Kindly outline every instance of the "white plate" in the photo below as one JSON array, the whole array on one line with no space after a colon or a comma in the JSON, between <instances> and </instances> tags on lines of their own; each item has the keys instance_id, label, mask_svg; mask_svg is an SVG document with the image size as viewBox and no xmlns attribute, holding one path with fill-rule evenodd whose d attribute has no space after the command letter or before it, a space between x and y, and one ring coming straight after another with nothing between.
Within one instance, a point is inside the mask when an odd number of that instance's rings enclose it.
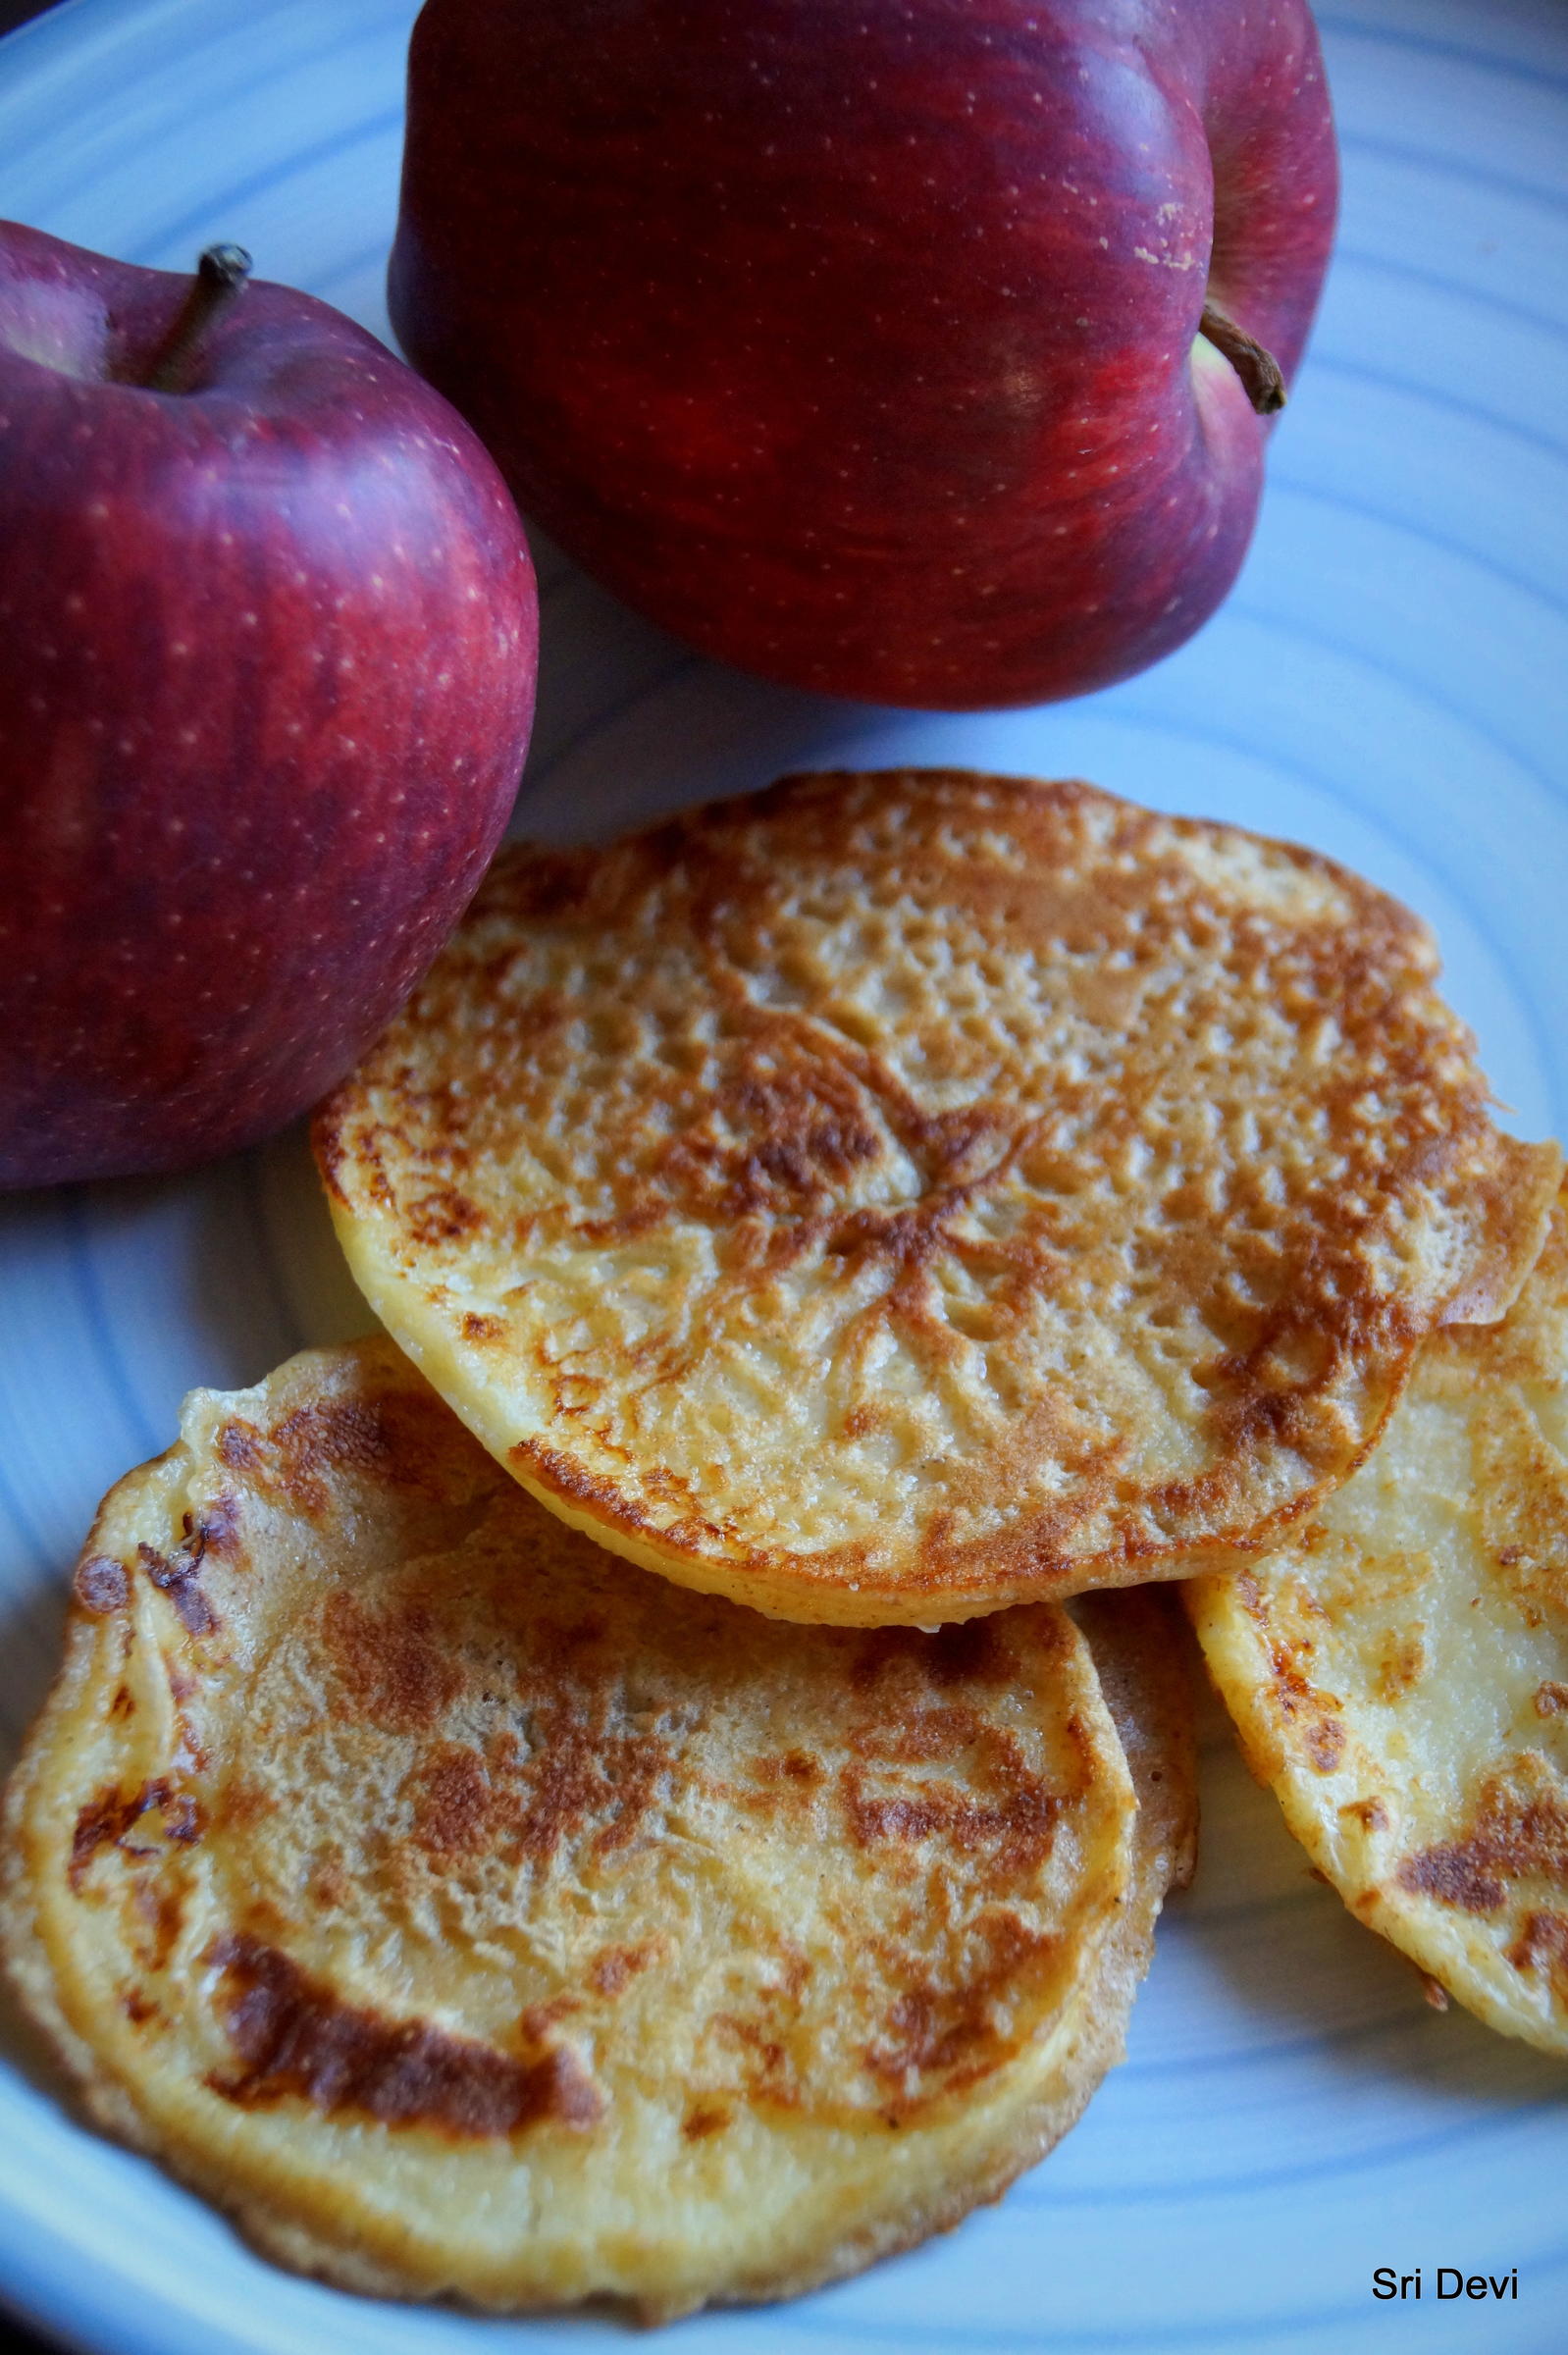
<instances>
[{"instance_id":1,"label":"white plate","mask_svg":"<svg viewBox=\"0 0 1568 2355\"><path fill-rule=\"evenodd\" d=\"M1479 1030L1489 1071L1527 1134L1568 1130L1568 972L1561 954L1568 822L1568 16L1554 0L1349 0L1323 15L1347 166L1342 238L1315 351L1277 443L1262 531L1236 594L1195 644L1141 680L1074 706L981 719L909 718L776 692L686 657L546 553L545 690L523 811L532 828L614 824L809 760L931 759L1091 777L1143 799L1291 834L1355 864L1437 920L1454 1000ZM929 2248L797 2306L704 2320L663 2334L659 2352L852 2348L994 2355L1161 2349L1504 2350L1558 2355L1568 2342L1568 2071L1424 2003L1416 1976L1318 1887L1215 1724L1206 1763L1204 1863L1196 1890L1170 1910L1127 2060L1060 2151L995 2209ZM134 261L183 268L213 236L242 238L264 275L308 287L385 334L381 274L395 208L405 0L76 0L0 45L0 211ZM0 1207L0 1736L9 1754L53 1667L67 1569L103 1487L169 1440L187 1386L251 1382L297 1345L361 1328L295 1136L194 1178L15 1198ZM533 2355L626 2337L609 2324L506 2325L352 2299L272 2270L156 2170L84 2131L9 2025L0 2059L0 2289L54 2331L105 2355ZM1436 2302L1437 2267L1519 2276L1517 2303ZM1374 2267L1423 2268L1424 2302L1374 2302Z\"/></svg>"}]
</instances>

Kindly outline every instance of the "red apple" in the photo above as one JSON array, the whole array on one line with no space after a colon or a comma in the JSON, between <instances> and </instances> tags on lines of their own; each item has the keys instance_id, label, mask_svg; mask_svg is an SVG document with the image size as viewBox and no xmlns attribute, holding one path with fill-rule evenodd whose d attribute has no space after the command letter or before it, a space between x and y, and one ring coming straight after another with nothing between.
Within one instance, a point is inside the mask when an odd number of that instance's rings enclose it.
<instances>
[{"instance_id":1,"label":"red apple","mask_svg":"<svg viewBox=\"0 0 1568 2355\"><path fill-rule=\"evenodd\" d=\"M180 277L109 261L16 225L0 224L0 1183L174 1169L263 1135L310 1104L351 1066L422 974L470 896L506 821L528 741L536 670L537 596L521 523L496 467L460 417L372 337L324 304L285 288L256 283L219 311L224 272L203 266L212 300Z\"/></svg>"},{"instance_id":2,"label":"red apple","mask_svg":"<svg viewBox=\"0 0 1568 2355\"><path fill-rule=\"evenodd\" d=\"M1331 245L1336 184L1334 140L1316 33L1305 0L577 0L570 8L427 0L413 35L402 206L391 276L392 321L410 356L478 427L527 508L609 588L705 651L801 686L910 705L964 707L1054 698L1102 686L1166 654L1210 615L1237 572L1260 498L1267 410L1299 360Z\"/></svg>"}]
</instances>

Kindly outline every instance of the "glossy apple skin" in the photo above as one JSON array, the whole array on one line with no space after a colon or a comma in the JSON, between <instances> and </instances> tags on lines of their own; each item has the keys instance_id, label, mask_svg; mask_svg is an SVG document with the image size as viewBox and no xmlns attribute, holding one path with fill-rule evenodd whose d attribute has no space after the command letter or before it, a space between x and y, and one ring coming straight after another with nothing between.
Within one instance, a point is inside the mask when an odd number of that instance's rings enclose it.
<instances>
[{"instance_id":1,"label":"glossy apple skin","mask_svg":"<svg viewBox=\"0 0 1568 2355\"><path fill-rule=\"evenodd\" d=\"M0 1181L8 1185L179 1168L262 1136L309 1105L351 1067L424 971L477 885L510 810L529 737L538 654L533 569L513 502L482 445L445 403L369 335L311 297L258 282L213 327L193 389L166 394L115 380L154 350L190 282L106 260L27 230L0 223Z\"/></svg>"},{"instance_id":2,"label":"glossy apple skin","mask_svg":"<svg viewBox=\"0 0 1568 2355\"><path fill-rule=\"evenodd\" d=\"M1267 432L1227 362L1194 340L1207 291L1291 374L1303 346L1331 246L1336 192L1335 145L1316 32L1305 0L580 0L556 9L495 0L428 0L413 34L401 214L391 273L392 317L405 350L478 427L526 508L621 597L705 651L789 683L896 704L964 708L1065 697L1135 672L1185 640L1234 579L1256 516Z\"/></svg>"}]
</instances>

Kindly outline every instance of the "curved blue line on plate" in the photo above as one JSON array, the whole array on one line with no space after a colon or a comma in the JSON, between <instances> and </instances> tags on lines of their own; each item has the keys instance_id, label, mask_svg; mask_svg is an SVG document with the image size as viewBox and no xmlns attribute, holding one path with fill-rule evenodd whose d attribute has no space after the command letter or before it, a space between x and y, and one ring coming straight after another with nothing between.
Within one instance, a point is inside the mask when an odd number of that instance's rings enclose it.
<instances>
[{"instance_id":1,"label":"curved blue line on plate","mask_svg":"<svg viewBox=\"0 0 1568 2355\"><path fill-rule=\"evenodd\" d=\"M1559 462L1568 462L1568 443L1552 438L1477 403L1390 370L1370 367L1363 362L1340 359L1321 350L1314 353L1310 365L1317 375L1334 375L1403 394L1466 420L1482 424ZM1466 549L1467 559L1506 578L1518 578Z\"/></svg>"},{"instance_id":2,"label":"curved blue line on plate","mask_svg":"<svg viewBox=\"0 0 1568 2355\"><path fill-rule=\"evenodd\" d=\"M1317 8L1314 12L1320 30L1333 34L1352 36L1382 45L1463 65L1527 83L1531 87L1568 93L1568 75L1534 69L1515 60L1459 43L1396 28L1371 26L1364 21Z\"/></svg>"},{"instance_id":3,"label":"curved blue line on plate","mask_svg":"<svg viewBox=\"0 0 1568 2355\"><path fill-rule=\"evenodd\" d=\"M1325 2027L1291 2037L1171 2062L1140 2061L1133 2073L1145 2079L1208 2076L1229 2069L1249 2069L1261 2064L1289 2063L1320 2053L1333 2052L1384 2039L1431 2034L1438 2027L1437 2016L1423 2003L1417 2008L1403 2007L1377 2019L1338 2027Z\"/></svg>"},{"instance_id":4,"label":"curved blue line on plate","mask_svg":"<svg viewBox=\"0 0 1568 2355\"><path fill-rule=\"evenodd\" d=\"M1438 2154L1469 2149L1481 2141L1510 2132L1523 2120L1563 2108L1561 2100L1545 2097L1530 2102L1514 2102L1494 2109L1488 2117L1442 2131L1392 2142L1377 2142L1357 2151L1332 2150L1316 2161L1272 2169L1250 2166L1234 2173L1190 2177L1171 2186L1135 2185L1121 2181L1103 2188L1054 2188L1042 2180L1038 2190L1029 2179L1014 2187L1010 2196L1015 2205L1037 2214L1054 2209L1176 2208L1217 2197L1248 2196L1259 2190L1275 2191L1432 2159Z\"/></svg>"},{"instance_id":5,"label":"curved blue line on plate","mask_svg":"<svg viewBox=\"0 0 1568 2355\"><path fill-rule=\"evenodd\" d=\"M1565 782L1538 767L1534 759L1473 712L1439 693L1429 681L1387 660L1370 656L1362 646L1291 619L1284 619L1232 596L1228 608L1278 632L1336 654L1401 686L1414 699L1461 724L1527 773L1553 801L1564 799ZM1461 561L1492 574L1520 593L1533 597L1555 614L1568 618L1568 605L1532 584L1515 579L1502 568L1487 565L1465 548L1411 522L1408 518L1285 476L1276 477L1277 487L1306 500L1325 504L1401 532ZM1422 862L1433 866L1430 843L1421 843ZM1415 838L1406 838L1407 847L1416 850Z\"/></svg>"},{"instance_id":6,"label":"curved blue line on plate","mask_svg":"<svg viewBox=\"0 0 1568 2355\"><path fill-rule=\"evenodd\" d=\"M24 74L29 60L13 56L12 45L33 34L48 32L46 46L58 46L64 20L72 13L71 0L65 5L50 9L6 36L0 48L0 64L16 63ZM8 144L5 161L12 173L39 148L59 143L59 123L52 120L34 138ZM201 61L229 33L227 26L182 53L182 66L193 74ZM93 77L83 77L79 59L77 63L78 81L72 99L78 109L93 88ZM112 92L117 84L106 61L101 61L95 78L101 91ZM11 102L7 92L0 105Z\"/></svg>"},{"instance_id":7,"label":"curved blue line on plate","mask_svg":"<svg viewBox=\"0 0 1568 2355\"><path fill-rule=\"evenodd\" d=\"M1454 157L1363 132L1343 132L1339 142L1345 153L1363 153L1422 169L1458 182L1463 185L1493 189L1559 213L1568 210L1568 197L1535 183L1476 162L1469 156Z\"/></svg>"},{"instance_id":8,"label":"curved blue line on plate","mask_svg":"<svg viewBox=\"0 0 1568 2355\"><path fill-rule=\"evenodd\" d=\"M166 1442L153 1428L132 1384L112 1326L92 1256L92 1233L87 1216L85 1187L72 1187L65 1198L64 1215L70 1245L70 1266L88 1330L109 1387L136 1442L149 1457L161 1452Z\"/></svg>"},{"instance_id":9,"label":"curved blue line on plate","mask_svg":"<svg viewBox=\"0 0 1568 2355\"><path fill-rule=\"evenodd\" d=\"M367 37L378 41L387 37L360 25L313 50L296 52L283 69L221 83L219 95L208 89L209 108L239 98L248 106L304 74L314 74L350 48L363 45ZM226 11L184 9L182 36L192 22L213 25L211 33L180 49L181 79L193 82L201 73L201 62L233 37L233 26ZM84 78L78 61L78 85L74 95L77 106L120 94L120 60L99 55L92 61L96 71ZM6 162L12 172L39 147L59 140L59 125L55 122L38 136L7 149ZM32 22L54 26L66 12L58 9Z\"/></svg>"},{"instance_id":10,"label":"curved blue line on plate","mask_svg":"<svg viewBox=\"0 0 1568 2355\"><path fill-rule=\"evenodd\" d=\"M400 105L365 120L349 131L294 152L285 164L251 176L215 194L210 200L153 231L142 239L142 250L150 250L204 234L216 213L233 211L251 199L267 193L303 173L400 130L404 112Z\"/></svg>"},{"instance_id":11,"label":"curved blue line on plate","mask_svg":"<svg viewBox=\"0 0 1568 2355\"><path fill-rule=\"evenodd\" d=\"M1341 240L1335 246L1334 265L1369 270L1517 321L1555 339L1568 339L1568 320L1531 307L1420 266L1394 260L1373 250L1350 245Z\"/></svg>"},{"instance_id":12,"label":"curved blue line on plate","mask_svg":"<svg viewBox=\"0 0 1568 2355\"><path fill-rule=\"evenodd\" d=\"M1544 605L1555 617L1568 618L1568 600L1479 555L1468 547L1412 520L1409 516L1340 493L1327 491L1313 483L1277 470L1270 476L1274 486L1303 499L1332 507L1405 534L1474 569L1497 579L1512 590ZM1461 706L1441 696L1426 681L1419 682L1390 663L1368 656L1366 651L1317 631L1288 624L1307 643L1321 644L1363 663L1381 675L1393 679L1449 716L1457 718L1530 771L1558 799L1563 789L1560 782L1536 769L1530 757L1516 750ZM1233 596L1228 608L1248 611L1261 618L1257 608L1241 606Z\"/></svg>"},{"instance_id":13,"label":"curved blue line on plate","mask_svg":"<svg viewBox=\"0 0 1568 2355\"><path fill-rule=\"evenodd\" d=\"M59 1568L59 1556L46 1544L42 1534L13 1484L2 1457L0 1457L0 1506L8 1515L26 1549L30 1553L32 1568L43 1578L51 1575Z\"/></svg>"}]
</instances>

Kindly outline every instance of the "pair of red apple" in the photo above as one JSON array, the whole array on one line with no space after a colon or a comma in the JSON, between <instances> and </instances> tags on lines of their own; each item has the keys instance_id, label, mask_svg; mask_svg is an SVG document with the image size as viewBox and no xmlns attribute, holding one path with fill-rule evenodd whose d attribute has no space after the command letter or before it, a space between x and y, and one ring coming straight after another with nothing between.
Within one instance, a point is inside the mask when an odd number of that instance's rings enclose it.
<instances>
[{"instance_id":1,"label":"pair of red apple","mask_svg":"<svg viewBox=\"0 0 1568 2355\"><path fill-rule=\"evenodd\" d=\"M519 523L483 442L525 505L612 589L705 650L781 679L847 694L951 708L1044 699L1108 684L1179 645L1225 596L1252 531L1269 411L1300 355L1333 236L1335 151L1307 0L592 0L562 12L429 0L413 36L403 202L392 271L392 317L406 347L481 437L365 335L309 298L258 285L171 361L185 298L179 283L0 227L0 1183L176 1166L266 1132L324 1090L362 1050L432 957L495 848L525 753L534 680L535 595Z\"/></svg>"}]
</instances>

